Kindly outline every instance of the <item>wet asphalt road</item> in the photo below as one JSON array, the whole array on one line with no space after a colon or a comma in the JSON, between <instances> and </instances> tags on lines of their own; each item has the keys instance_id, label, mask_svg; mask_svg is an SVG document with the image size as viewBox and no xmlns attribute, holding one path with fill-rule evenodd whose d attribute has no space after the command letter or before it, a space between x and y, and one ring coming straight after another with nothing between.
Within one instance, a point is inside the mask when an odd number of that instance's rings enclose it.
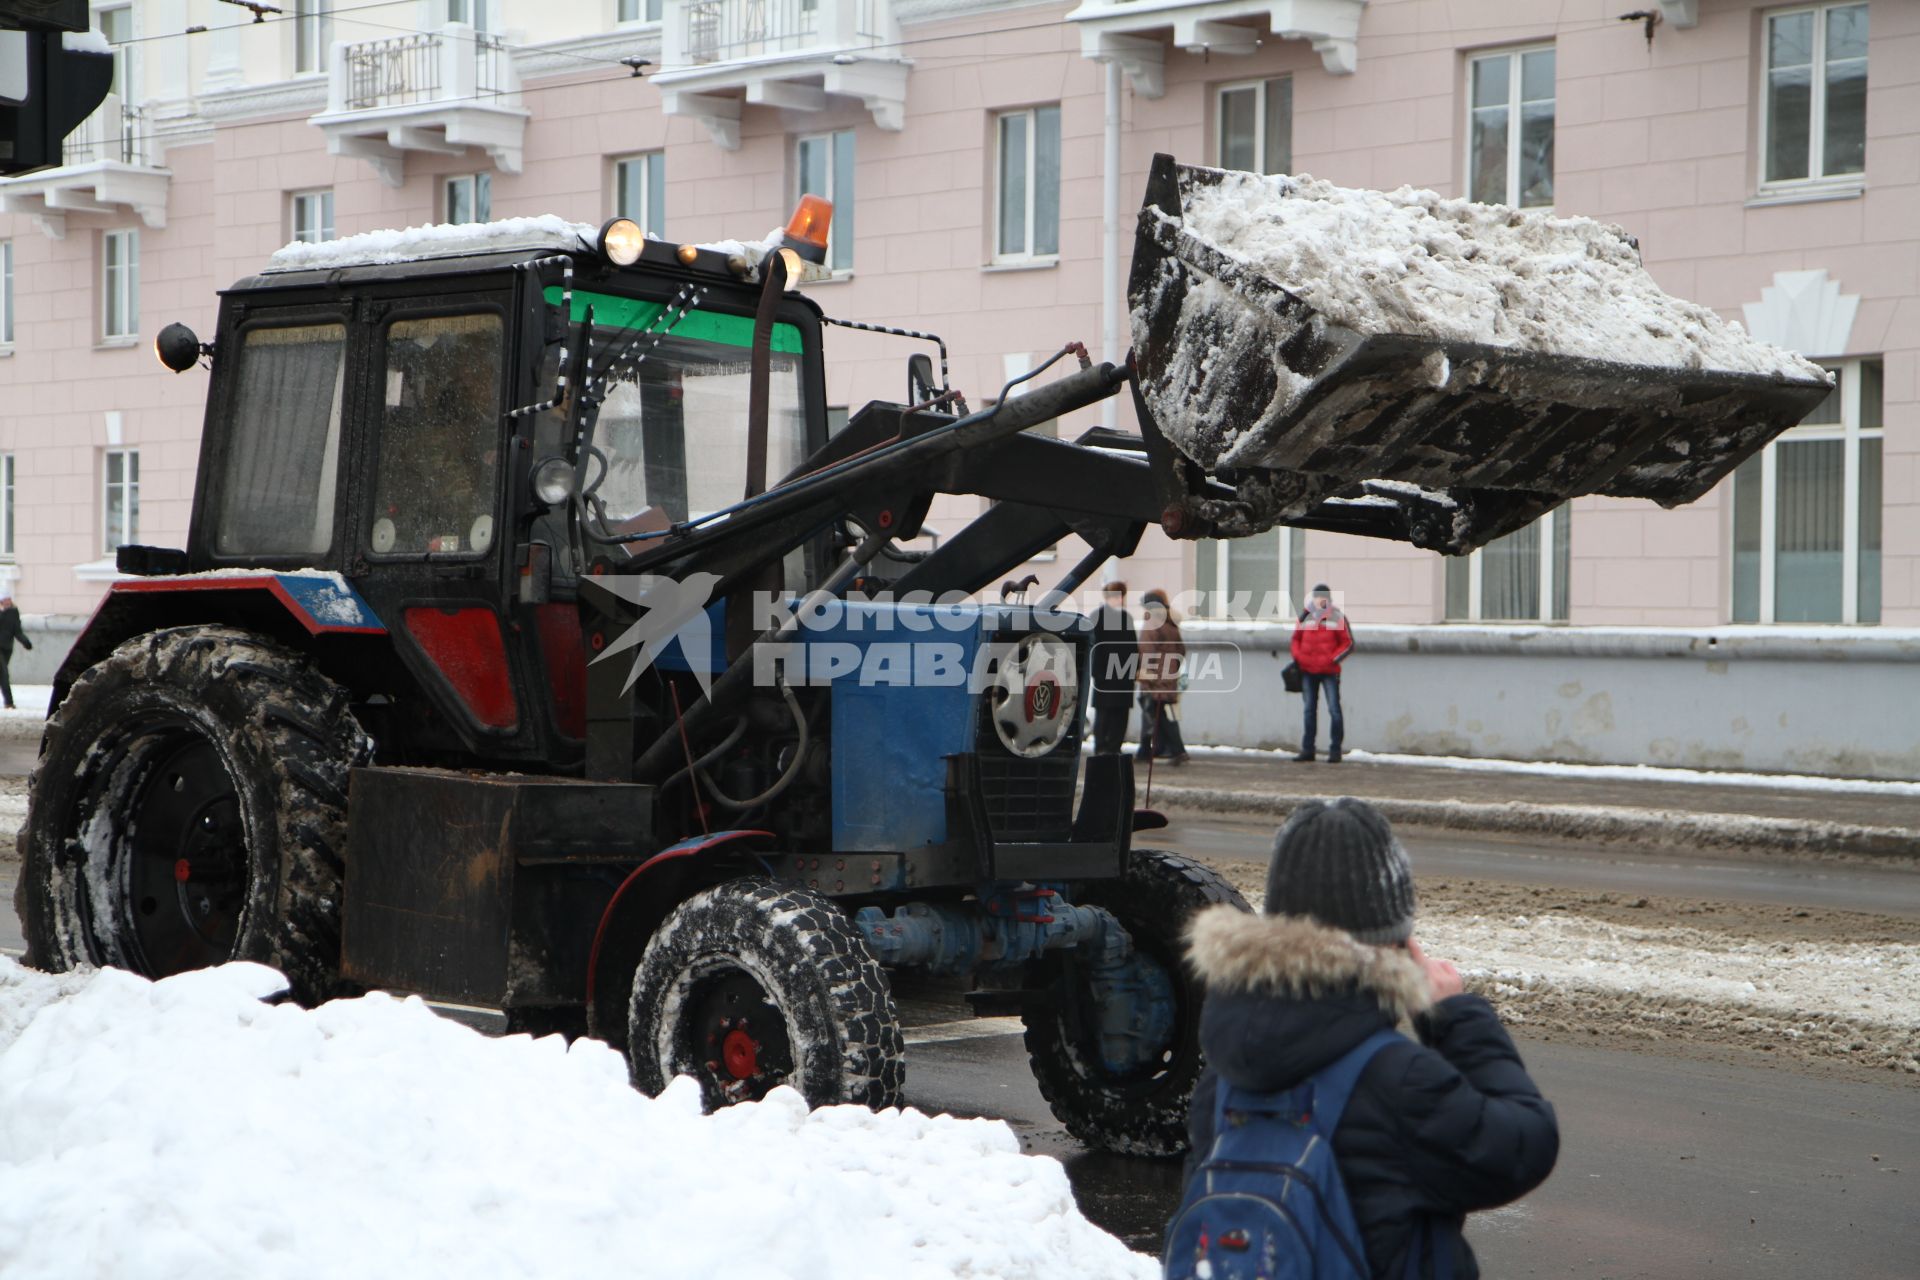
<instances>
[{"instance_id":1,"label":"wet asphalt road","mask_svg":"<svg viewBox=\"0 0 1920 1280\"><path fill-rule=\"evenodd\" d=\"M1519 1204L1473 1218L1468 1231L1487 1276L1732 1277L1766 1280L1833 1275L1892 1278L1919 1275L1920 1086L1908 1079L1877 1086L1814 1078L1789 1069L1736 1066L1522 1039L1521 1050L1562 1119L1563 1151L1553 1179ZM901 988L909 1049L908 1102L924 1110L1005 1118L1029 1150L1063 1160L1087 1215L1143 1252L1156 1252L1161 1231L1180 1194L1179 1164L1100 1155L1080 1148L1052 1119L1028 1069L1016 1019L972 1019L954 991ZM1420 875L1478 877L1679 896L1803 904L1920 917L1920 873L1893 868L1543 846L1530 842L1412 836L1407 842ZM1177 818L1156 844L1217 857L1263 858L1272 824L1232 819ZM0 911L0 948L21 947L17 921ZM10 902L16 866L0 863L0 902Z\"/></svg>"}]
</instances>

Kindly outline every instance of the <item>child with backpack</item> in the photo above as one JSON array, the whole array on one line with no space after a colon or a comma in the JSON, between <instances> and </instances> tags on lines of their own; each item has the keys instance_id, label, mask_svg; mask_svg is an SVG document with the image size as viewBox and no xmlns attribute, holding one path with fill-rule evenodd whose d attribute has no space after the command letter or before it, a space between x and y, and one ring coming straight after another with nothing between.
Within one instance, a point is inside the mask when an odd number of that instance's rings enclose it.
<instances>
[{"instance_id":1,"label":"child with backpack","mask_svg":"<svg viewBox=\"0 0 1920 1280\"><path fill-rule=\"evenodd\" d=\"M1558 1125L1489 1002L1464 990L1454 965L1424 956L1413 936L1414 893L1408 857L1377 809L1350 797L1301 804L1275 837L1263 915L1217 905L1196 916L1189 933L1189 957L1207 987L1200 1034L1208 1064L1192 1098L1186 1196L1168 1231L1165 1269L1170 1280L1408 1277L1472 1280L1480 1273L1461 1232L1465 1214L1511 1202L1545 1181L1558 1157ZM1418 1040L1394 1029L1410 1018Z\"/></svg>"}]
</instances>

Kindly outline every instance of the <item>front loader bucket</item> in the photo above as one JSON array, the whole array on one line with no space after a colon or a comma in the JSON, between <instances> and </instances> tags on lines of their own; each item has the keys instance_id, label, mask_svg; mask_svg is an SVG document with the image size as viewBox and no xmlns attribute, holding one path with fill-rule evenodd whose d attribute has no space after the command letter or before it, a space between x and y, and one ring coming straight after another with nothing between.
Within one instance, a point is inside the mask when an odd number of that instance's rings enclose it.
<instances>
[{"instance_id":1,"label":"front loader bucket","mask_svg":"<svg viewBox=\"0 0 1920 1280\"><path fill-rule=\"evenodd\" d=\"M1129 286L1140 408L1149 440L1236 487L1237 503L1191 500L1169 529L1180 537L1240 536L1299 518L1328 499L1401 506L1410 540L1442 552L1463 553L1524 525L1574 496L1645 497L1669 508L1698 499L1768 441L1800 420L1830 391L1824 383L1781 376L1630 364L1396 333L1365 334L1332 322L1293 292L1186 230L1181 213L1192 190L1224 179L1223 171L1182 166L1156 156L1140 218Z\"/></svg>"}]
</instances>

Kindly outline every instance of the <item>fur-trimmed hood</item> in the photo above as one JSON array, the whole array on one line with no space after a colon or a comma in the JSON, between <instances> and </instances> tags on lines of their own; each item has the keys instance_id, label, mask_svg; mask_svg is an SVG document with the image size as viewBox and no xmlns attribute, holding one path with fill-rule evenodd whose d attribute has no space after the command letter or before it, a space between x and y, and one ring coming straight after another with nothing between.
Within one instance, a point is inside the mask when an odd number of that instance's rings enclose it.
<instances>
[{"instance_id":1,"label":"fur-trimmed hood","mask_svg":"<svg viewBox=\"0 0 1920 1280\"><path fill-rule=\"evenodd\" d=\"M1345 932L1304 917L1249 914L1225 903L1197 912L1188 929L1188 955L1210 990L1311 1000L1334 995L1360 994L1370 996L1396 1021L1420 1013L1431 1003L1430 987L1423 970L1404 949L1364 945Z\"/></svg>"}]
</instances>

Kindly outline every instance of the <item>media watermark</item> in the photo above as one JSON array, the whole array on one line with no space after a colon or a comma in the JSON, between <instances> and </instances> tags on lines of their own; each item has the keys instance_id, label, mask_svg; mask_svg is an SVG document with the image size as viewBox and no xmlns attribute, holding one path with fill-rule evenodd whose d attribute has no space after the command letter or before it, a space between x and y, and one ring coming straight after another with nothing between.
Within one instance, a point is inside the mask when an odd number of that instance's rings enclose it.
<instances>
[{"instance_id":1,"label":"media watermark","mask_svg":"<svg viewBox=\"0 0 1920 1280\"><path fill-rule=\"evenodd\" d=\"M1132 595L1116 609L1105 590L1090 585L1075 597L1041 600L918 591L830 596L755 591L725 598L725 611L745 607L756 642L749 657L754 686L822 687L845 681L865 687L965 688L973 694L1010 686L1009 673L1018 673L1021 696L1039 700L1122 689L1200 695L1237 692L1243 681L1241 647L1230 638L1207 634L1217 624L1295 625L1315 602L1302 600L1299 611L1288 592L1183 592L1146 603ZM705 693L717 671L718 574L699 572L677 579L660 575L608 576L591 579L638 614L592 661L626 660L628 691L651 668L691 673ZM1177 650L1149 634L1169 620L1188 624Z\"/></svg>"}]
</instances>

